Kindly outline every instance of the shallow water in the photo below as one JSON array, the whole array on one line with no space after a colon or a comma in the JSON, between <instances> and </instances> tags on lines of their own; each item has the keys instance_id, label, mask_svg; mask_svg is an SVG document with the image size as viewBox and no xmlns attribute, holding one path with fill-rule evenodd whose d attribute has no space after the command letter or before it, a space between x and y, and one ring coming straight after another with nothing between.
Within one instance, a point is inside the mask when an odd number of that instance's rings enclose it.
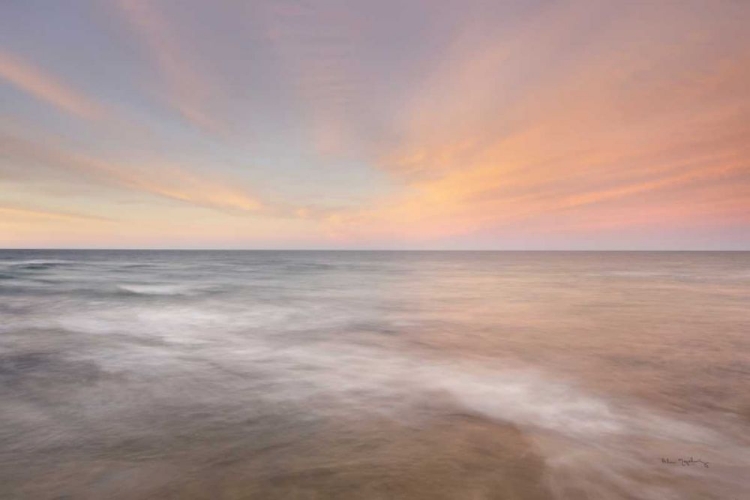
<instances>
[{"instance_id":1,"label":"shallow water","mask_svg":"<svg viewBox=\"0 0 750 500\"><path fill-rule=\"evenodd\" d=\"M750 484L750 253L280 252L1 251L0 256L0 498L69 499L221 498L730 499L747 498Z\"/></svg>"}]
</instances>

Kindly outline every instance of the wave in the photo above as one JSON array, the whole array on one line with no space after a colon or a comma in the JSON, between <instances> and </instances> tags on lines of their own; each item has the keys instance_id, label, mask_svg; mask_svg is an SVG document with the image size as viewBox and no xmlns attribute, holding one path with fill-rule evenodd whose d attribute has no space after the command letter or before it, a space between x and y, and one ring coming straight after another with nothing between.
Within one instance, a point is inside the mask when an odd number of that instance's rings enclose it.
<instances>
[{"instance_id":1,"label":"wave","mask_svg":"<svg viewBox=\"0 0 750 500\"><path fill-rule=\"evenodd\" d=\"M53 259L28 259L30 260L8 261L0 261L0 263L4 265L9 269L36 270L45 270L57 267L73 265L77 264L76 261Z\"/></svg>"},{"instance_id":2,"label":"wave","mask_svg":"<svg viewBox=\"0 0 750 500\"><path fill-rule=\"evenodd\" d=\"M185 285L175 284L121 284L116 286L120 291L135 295L156 296L179 296L194 295L211 290L204 286Z\"/></svg>"}]
</instances>

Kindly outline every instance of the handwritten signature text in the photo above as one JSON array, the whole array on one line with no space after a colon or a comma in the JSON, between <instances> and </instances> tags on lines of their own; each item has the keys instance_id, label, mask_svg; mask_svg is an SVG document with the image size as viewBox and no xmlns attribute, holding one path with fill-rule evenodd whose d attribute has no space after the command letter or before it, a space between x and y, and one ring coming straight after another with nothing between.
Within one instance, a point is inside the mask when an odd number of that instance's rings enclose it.
<instances>
[{"instance_id":1,"label":"handwritten signature text","mask_svg":"<svg viewBox=\"0 0 750 500\"><path fill-rule=\"evenodd\" d=\"M661 457L661 462L667 464L686 466L701 465L706 468L709 468L709 462L704 461L700 459L695 459L691 456L690 458L679 458L673 459Z\"/></svg>"}]
</instances>

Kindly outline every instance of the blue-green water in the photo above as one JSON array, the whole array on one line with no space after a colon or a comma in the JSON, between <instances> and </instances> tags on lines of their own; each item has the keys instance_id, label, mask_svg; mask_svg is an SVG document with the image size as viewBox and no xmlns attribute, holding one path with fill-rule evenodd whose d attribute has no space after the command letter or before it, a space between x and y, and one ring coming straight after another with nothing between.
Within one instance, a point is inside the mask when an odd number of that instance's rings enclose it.
<instances>
[{"instance_id":1,"label":"blue-green water","mask_svg":"<svg viewBox=\"0 0 750 500\"><path fill-rule=\"evenodd\" d=\"M398 498L741 499L750 492L750 253L271 252L0 251L0 498L54 499L239 498Z\"/></svg>"}]
</instances>

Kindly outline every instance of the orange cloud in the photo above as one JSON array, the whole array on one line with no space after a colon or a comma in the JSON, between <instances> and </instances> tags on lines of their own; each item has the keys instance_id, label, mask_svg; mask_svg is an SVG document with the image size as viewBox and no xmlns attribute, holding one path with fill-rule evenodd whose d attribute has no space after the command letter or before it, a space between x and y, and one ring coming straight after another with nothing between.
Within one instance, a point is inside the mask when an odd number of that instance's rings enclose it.
<instances>
[{"instance_id":1,"label":"orange cloud","mask_svg":"<svg viewBox=\"0 0 750 500\"><path fill-rule=\"evenodd\" d=\"M215 131L220 129L219 123L206 111L208 97L211 95L210 87L201 74L195 69L195 65L186 54L174 33L171 25L158 9L154 7L154 3L143 0L119 0L117 4L127 20L144 41L162 73L167 85L167 98L172 106L188 121L207 130Z\"/></svg>"},{"instance_id":2,"label":"orange cloud","mask_svg":"<svg viewBox=\"0 0 750 500\"><path fill-rule=\"evenodd\" d=\"M101 107L86 97L69 88L54 77L25 61L4 51L0 50L0 77L21 90L56 107L63 111L85 119L94 120L102 117L104 113Z\"/></svg>"},{"instance_id":3,"label":"orange cloud","mask_svg":"<svg viewBox=\"0 0 750 500\"><path fill-rule=\"evenodd\" d=\"M741 45L708 45L701 34L717 32L724 20L705 19L696 11L655 7L647 14L613 7L598 13L608 20L601 28L587 27L587 43L574 49L568 46L585 19L585 9L573 8L564 13L556 6L528 21L520 32L475 35L475 24L466 29L415 95L400 127L402 140L395 149L384 152L380 163L405 189L370 206L329 216L330 231L349 239L386 238L429 239L527 223L558 231L560 218L578 217L582 226L608 203L638 199L640 219L665 224L687 223L702 213L718 219L726 212L711 210L709 200L721 199L735 213L750 212L750 199L725 180L731 179L745 184L750 176L750 121L746 117L750 109L750 51ZM613 220L630 221L632 206L622 202L606 208ZM666 34L674 38L670 43L658 43ZM721 58L713 53L721 46Z\"/></svg>"},{"instance_id":4,"label":"orange cloud","mask_svg":"<svg viewBox=\"0 0 750 500\"><path fill-rule=\"evenodd\" d=\"M308 121L310 128L310 138L316 152L324 156L339 155L351 149L357 137L350 129L355 125L361 103L357 98L361 92L358 62L354 49L358 40L357 31L354 27L356 22L348 8L338 11L322 3L292 2L271 4L268 12L269 38L292 80L301 101L303 115Z\"/></svg>"},{"instance_id":5,"label":"orange cloud","mask_svg":"<svg viewBox=\"0 0 750 500\"><path fill-rule=\"evenodd\" d=\"M27 218L66 221L107 221L108 219L101 217L62 211L52 211L36 209L32 209L10 205L0 205L0 217L7 216L15 220L19 218Z\"/></svg>"},{"instance_id":6,"label":"orange cloud","mask_svg":"<svg viewBox=\"0 0 750 500\"><path fill-rule=\"evenodd\" d=\"M147 165L142 164L136 165L120 164L65 151L54 147L31 143L23 139L5 136L0 138L6 156L14 165L24 167L9 173L16 177L21 176L29 180L44 180L56 179L61 176L76 179L84 179L90 182L144 193L214 209L242 212L257 212L263 208L262 202L231 183L193 173L187 170L169 164Z\"/></svg>"}]
</instances>

